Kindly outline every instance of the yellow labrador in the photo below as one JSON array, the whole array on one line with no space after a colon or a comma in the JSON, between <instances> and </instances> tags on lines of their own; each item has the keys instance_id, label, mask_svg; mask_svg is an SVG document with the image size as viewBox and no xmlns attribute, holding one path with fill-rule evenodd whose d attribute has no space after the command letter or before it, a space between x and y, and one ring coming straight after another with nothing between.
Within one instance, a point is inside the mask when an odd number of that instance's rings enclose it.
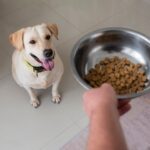
<instances>
[{"instance_id":1,"label":"yellow labrador","mask_svg":"<svg viewBox=\"0 0 150 150\"><path fill-rule=\"evenodd\" d=\"M58 29L56 24L40 24L42 25L38 25L31 27L24 28L10 35L10 41L15 48L16 49L13 54L12 59L12 73L14 78L17 83L17 84L26 89L30 97L31 103L32 104L34 108L35 107L39 106L39 101L34 91L34 89L45 89L52 85L52 101L58 103L60 102L61 98L60 94L58 92L58 86L64 71L63 63L62 62L57 52L52 43L52 39L53 35L58 39Z\"/></svg>"}]
</instances>

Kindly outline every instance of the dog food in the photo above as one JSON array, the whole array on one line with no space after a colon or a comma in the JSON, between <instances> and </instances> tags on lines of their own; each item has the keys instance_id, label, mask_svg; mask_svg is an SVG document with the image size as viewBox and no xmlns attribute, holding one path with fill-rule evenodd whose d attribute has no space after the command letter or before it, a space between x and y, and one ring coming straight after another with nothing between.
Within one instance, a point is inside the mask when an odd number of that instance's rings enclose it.
<instances>
[{"instance_id":1,"label":"dog food","mask_svg":"<svg viewBox=\"0 0 150 150\"><path fill-rule=\"evenodd\" d=\"M95 67L90 69L87 75L85 75L85 79L92 87L97 88L95 87L100 87L103 83L107 83L111 84L117 93L118 94L122 95L123 94L136 93L143 90L148 80L145 73L142 69L142 65L140 64L135 64L125 58L120 58L116 56L112 58L106 58L95 65Z\"/></svg>"}]
</instances>

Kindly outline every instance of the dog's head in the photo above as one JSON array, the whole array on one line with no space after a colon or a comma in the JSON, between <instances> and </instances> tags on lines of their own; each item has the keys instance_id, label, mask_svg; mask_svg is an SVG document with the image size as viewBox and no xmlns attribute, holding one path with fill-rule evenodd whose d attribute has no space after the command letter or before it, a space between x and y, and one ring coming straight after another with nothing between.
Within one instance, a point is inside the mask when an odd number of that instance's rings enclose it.
<instances>
[{"instance_id":1,"label":"dog's head","mask_svg":"<svg viewBox=\"0 0 150 150\"><path fill-rule=\"evenodd\" d=\"M57 40L58 38L58 29L56 24L43 24L35 26L21 29L16 32L11 34L9 38L10 38L10 41L15 48L20 51L24 51L24 53L27 59L30 60L31 63L36 65L39 63L47 70L51 70L53 66L53 60L55 56L55 52L52 45L52 36L55 36Z\"/></svg>"}]
</instances>

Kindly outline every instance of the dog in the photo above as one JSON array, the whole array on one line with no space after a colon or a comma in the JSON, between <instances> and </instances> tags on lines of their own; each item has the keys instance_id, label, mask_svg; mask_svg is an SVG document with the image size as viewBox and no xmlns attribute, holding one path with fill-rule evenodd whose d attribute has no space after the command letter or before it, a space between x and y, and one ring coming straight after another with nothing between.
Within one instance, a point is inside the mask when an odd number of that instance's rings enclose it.
<instances>
[{"instance_id":1,"label":"dog","mask_svg":"<svg viewBox=\"0 0 150 150\"><path fill-rule=\"evenodd\" d=\"M58 87L64 71L63 63L58 54L52 43L52 39L53 35L57 40L58 38L58 28L56 24L48 24L42 23L44 24L36 25L37 26L23 28L11 34L10 33L9 39L11 43L15 48L15 51L13 52L12 61L12 74L14 79L18 85L26 89L30 97L30 101L32 106L36 108L40 105L40 103L34 90L37 89L45 89L51 86L52 86L52 100L54 103L58 103L61 101L61 97L58 91Z\"/></svg>"}]
</instances>

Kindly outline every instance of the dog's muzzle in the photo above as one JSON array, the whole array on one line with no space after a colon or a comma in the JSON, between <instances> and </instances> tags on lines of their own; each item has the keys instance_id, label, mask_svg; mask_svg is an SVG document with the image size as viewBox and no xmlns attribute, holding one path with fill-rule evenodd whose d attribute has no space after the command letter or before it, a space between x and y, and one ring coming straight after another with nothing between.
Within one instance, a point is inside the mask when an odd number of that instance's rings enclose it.
<instances>
[{"instance_id":1,"label":"dog's muzzle","mask_svg":"<svg viewBox=\"0 0 150 150\"><path fill-rule=\"evenodd\" d=\"M43 68L47 71L52 70L54 67L54 62L55 52L50 49L45 49L43 53L43 54L45 58L45 59L40 60L38 57L31 53L30 55L33 57L31 58L33 58L42 65Z\"/></svg>"}]
</instances>

